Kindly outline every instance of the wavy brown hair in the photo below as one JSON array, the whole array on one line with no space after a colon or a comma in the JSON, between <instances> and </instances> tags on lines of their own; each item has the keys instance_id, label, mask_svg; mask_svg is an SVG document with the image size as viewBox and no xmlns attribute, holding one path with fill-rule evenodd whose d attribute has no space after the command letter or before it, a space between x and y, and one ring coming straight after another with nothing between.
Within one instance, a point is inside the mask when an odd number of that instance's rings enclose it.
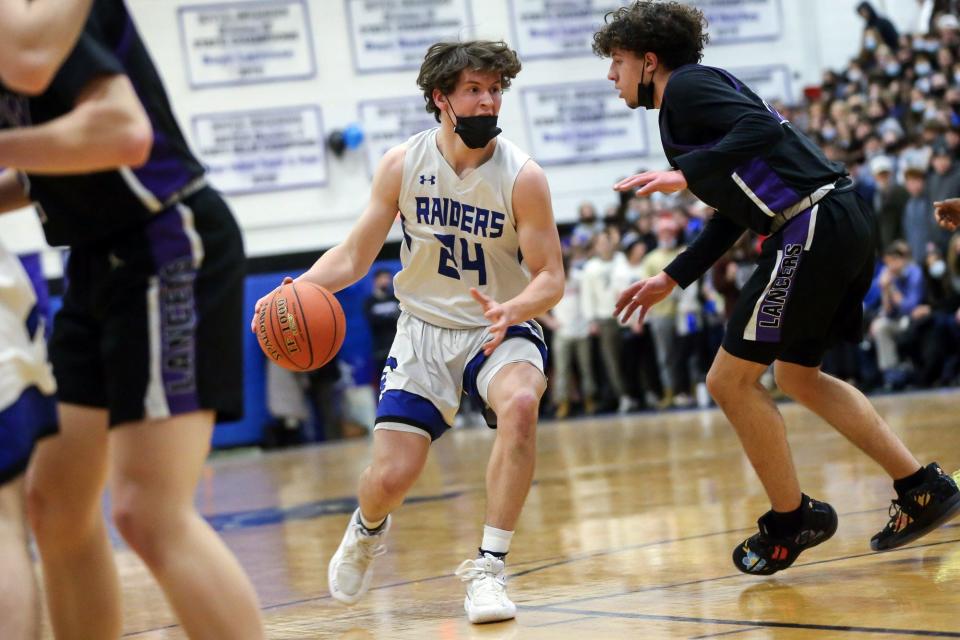
<instances>
[{"instance_id":1,"label":"wavy brown hair","mask_svg":"<svg viewBox=\"0 0 960 640\"><path fill-rule=\"evenodd\" d=\"M703 49L709 39L706 29L707 21L702 11L692 6L675 1L661 2L650 0L638 0L631 5L606 13L605 23L594 35L593 50L599 57L610 57L614 49L629 51L640 57L647 52L655 53L660 61L671 71L685 64L696 63L702 59Z\"/></svg>"},{"instance_id":2,"label":"wavy brown hair","mask_svg":"<svg viewBox=\"0 0 960 640\"><path fill-rule=\"evenodd\" d=\"M468 68L475 71L496 73L500 75L502 89L506 90L522 68L516 52L503 41L474 40L465 42L439 42L428 48L416 82L423 92L426 111L433 114L439 123L441 111L433 101L433 89L439 89L444 96L450 94L454 89L462 71Z\"/></svg>"}]
</instances>

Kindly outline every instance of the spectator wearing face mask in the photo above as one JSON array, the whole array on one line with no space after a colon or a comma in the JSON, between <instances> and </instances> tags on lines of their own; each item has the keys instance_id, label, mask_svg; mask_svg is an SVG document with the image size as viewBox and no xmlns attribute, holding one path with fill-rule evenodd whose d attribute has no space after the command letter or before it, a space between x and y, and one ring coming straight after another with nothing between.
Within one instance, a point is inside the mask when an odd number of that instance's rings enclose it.
<instances>
[{"instance_id":1,"label":"spectator wearing face mask","mask_svg":"<svg viewBox=\"0 0 960 640\"><path fill-rule=\"evenodd\" d=\"M862 48L871 51L876 49L879 44L884 44L895 52L899 49L899 35L896 28L889 19L879 14L870 3L864 1L858 5L856 11L866 22L862 42Z\"/></svg>"}]
</instances>

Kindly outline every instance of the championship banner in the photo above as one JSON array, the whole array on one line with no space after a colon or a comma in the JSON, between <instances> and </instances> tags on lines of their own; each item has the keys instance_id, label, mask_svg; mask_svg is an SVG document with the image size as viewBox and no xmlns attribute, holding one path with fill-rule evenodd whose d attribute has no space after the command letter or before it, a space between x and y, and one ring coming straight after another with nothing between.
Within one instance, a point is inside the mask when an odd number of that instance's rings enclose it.
<instances>
[{"instance_id":1,"label":"championship banner","mask_svg":"<svg viewBox=\"0 0 960 640\"><path fill-rule=\"evenodd\" d=\"M239 85L274 81L312 78L316 72L309 16L305 0L269 0L265 1L181 6L178 11L181 40L191 88Z\"/></svg>"},{"instance_id":2,"label":"championship banner","mask_svg":"<svg viewBox=\"0 0 960 640\"><path fill-rule=\"evenodd\" d=\"M425 100L420 96L412 97L364 101L359 104L359 116L364 128L368 170L372 176L380 160L389 149L404 142L411 136L424 130L439 126L433 115L425 111Z\"/></svg>"},{"instance_id":3,"label":"championship banner","mask_svg":"<svg viewBox=\"0 0 960 640\"><path fill-rule=\"evenodd\" d=\"M709 23L710 45L717 45L780 39L782 32L782 9L780 0L685 0L702 10Z\"/></svg>"},{"instance_id":4,"label":"championship banner","mask_svg":"<svg viewBox=\"0 0 960 640\"><path fill-rule=\"evenodd\" d=\"M193 118L193 136L199 156L208 169L208 177L218 190L231 195L296 188L325 186L327 178L327 162L320 108L313 106L293 106L261 110L198 115Z\"/></svg>"},{"instance_id":5,"label":"championship banner","mask_svg":"<svg viewBox=\"0 0 960 640\"><path fill-rule=\"evenodd\" d=\"M567 0L560 2L553 0L509 0L510 21L513 29L516 48L522 60L592 55L593 34L603 23L607 13L627 4L628 0Z\"/></svg>"},{"instance_id":6,"label":"championship banner","mask_svg":"<svg viewBox=\"0 0 960 640\"><path fill-rule=\"evenodd\" d=\"M528 130L532 139L531 156L541 165L581 163L622 158L647 156L649 148L643 110L627 109L609 82L603 80L528 88L521 91Z\"/></svg>"},{"instance_id":7,"label":"championship banner","mask_svg":"<svg viewBox=\"0 0 960 640\"><path fill-rule=\"evenodd\" d=\"M448 40L456 41L469 39L469 28L472 24L470 0L344 0L346 4L354 66L357 73L418 69L429 46L439 41Z\"/></svg>"}]
</instances>

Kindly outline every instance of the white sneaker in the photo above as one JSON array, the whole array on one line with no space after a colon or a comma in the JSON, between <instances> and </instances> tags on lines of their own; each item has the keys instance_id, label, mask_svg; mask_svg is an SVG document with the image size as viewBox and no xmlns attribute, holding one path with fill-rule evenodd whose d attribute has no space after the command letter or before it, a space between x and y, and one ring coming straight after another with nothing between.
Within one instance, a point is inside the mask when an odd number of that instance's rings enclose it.
<instances>
[{"instance_id":1,"label":"white sneaker","mask_svg":"<svg viewBox=\"0 0 960 640\"><path fill-rule=\"evenodd\" d=\"M359 507L351 517L339 547L328 565L328 583L331 594L336 600L349 605L356 603L368 590L372 577L373 559L386 553L385 538L391 522L389 514L380 531L369 535L359 522Z\"/></svg>"},{"instance_id":2,"label":"white sneaker","mask_svg":"<svg viewBox=\"0 0 960 640\"><path fill-rule=\"evenodd\" d=\"M476 624L513 619L516 614L516 606L508 597L506 591L506 576L504 570L505 562L489 554L485 554L482 558L466 560L459 566L455 573L463 582L467 583L464 607L469 621Z\"/></svg>"}]
</instances>

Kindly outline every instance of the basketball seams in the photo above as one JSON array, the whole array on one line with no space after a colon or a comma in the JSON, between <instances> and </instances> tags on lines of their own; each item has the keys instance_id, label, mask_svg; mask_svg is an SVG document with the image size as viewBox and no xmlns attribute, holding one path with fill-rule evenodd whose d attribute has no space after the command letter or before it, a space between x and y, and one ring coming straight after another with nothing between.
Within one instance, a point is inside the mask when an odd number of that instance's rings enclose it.
<instances>
[{"instance_id":1,"label":"basketball seams","mask_svg":"<svg viewBox=\"0 0 960 640\"><path fill-rule=\"evenodd\" d=\"M305 310L296 287L296 283L290 283L289 285L296 299L296 304L298 319L298 328L301 334L306 335L307 349L310 358L305 366L301 367L302 370L307 371L312 370L315 356L313 352L311 332L309 330L309 324L305 314Z\"/></svg>"},{"instance_id":2,"label":"basketball seams","mask_svg":"<svg viewBox=\"0 0 960 640\"><path fill-rule=\"evenodd\" d=\"M334 329L331 343L327 351L325 362L328 362L333 356L333 351L336 347L338 343L338 339L340 320L336 311L336 309L330 301L328 296L332 296L325 288L317 287L322 294L325 301L330 309L331 315L334 321L333 324Z\"/></svg>"},{"instance_id":3,"label":"basketball seams","mask_svg":"<svg viewBox=\"0 0 960 640\"><path fill-rule=\"evenodd\" d=\"M282 342L278 338L274 320L276 315L275 310L276 297L279 291L279 289L273 292L268 303L267 311L267 315L269 322L270 337L272 338L276 346L278 354L284 356L286 360L290 361ZM279 358L275 362L279 363Z\"/></svg>"}]
</instances>

